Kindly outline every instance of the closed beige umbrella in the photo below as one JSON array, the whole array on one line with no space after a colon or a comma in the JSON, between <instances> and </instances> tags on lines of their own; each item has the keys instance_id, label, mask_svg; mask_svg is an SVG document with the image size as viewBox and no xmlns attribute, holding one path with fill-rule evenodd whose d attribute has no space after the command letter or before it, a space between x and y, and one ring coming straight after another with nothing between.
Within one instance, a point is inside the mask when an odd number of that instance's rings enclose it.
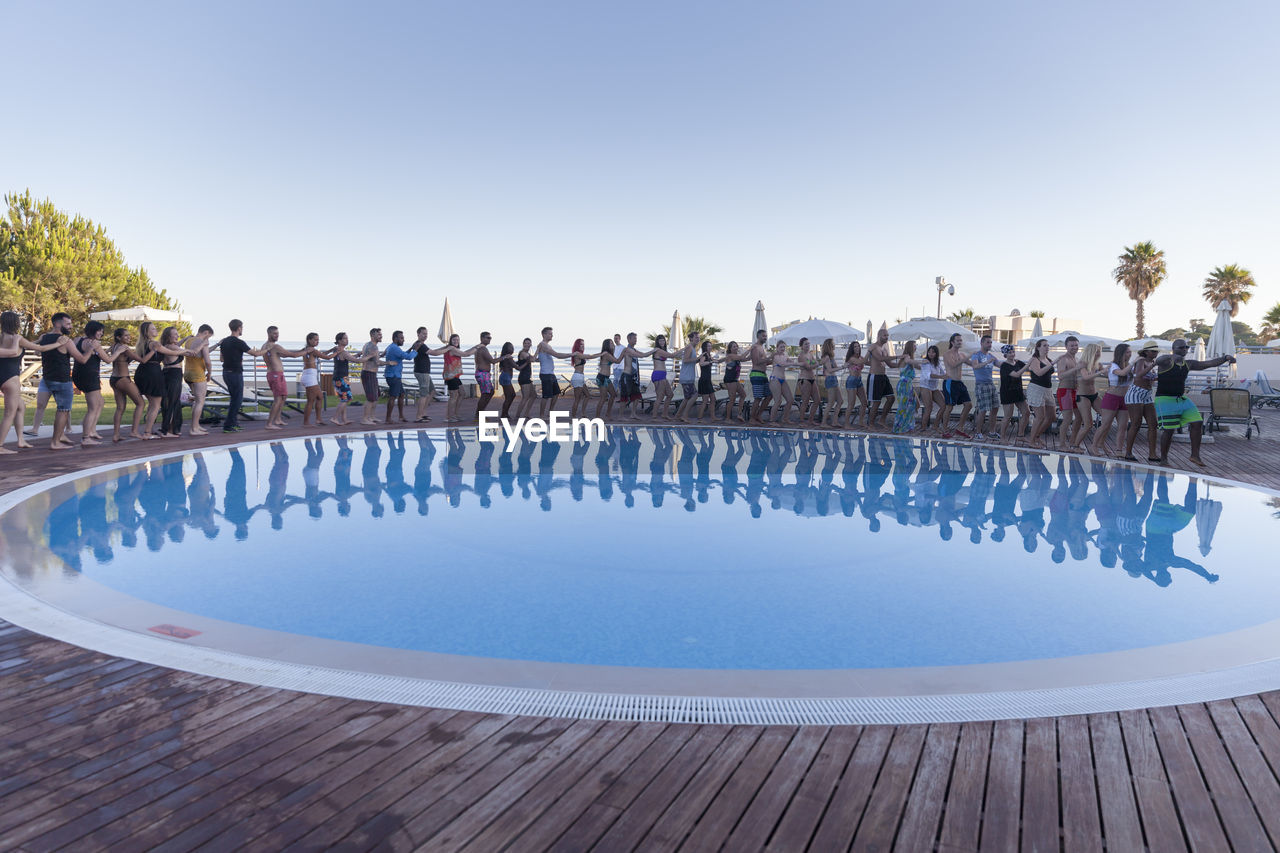
<instances>
[{"instance_id":1,"label":"closed beige umbrella","mask_svg":"<svg viewBox=\"0 0 1280 853\"><path fill-rule=\"evenodd\" d=\"M448 299L446 298L443 309L442 318L438 332L438 338L443 343L448 344L451 336L455 333Z\"/></svg>"}]
</instances>

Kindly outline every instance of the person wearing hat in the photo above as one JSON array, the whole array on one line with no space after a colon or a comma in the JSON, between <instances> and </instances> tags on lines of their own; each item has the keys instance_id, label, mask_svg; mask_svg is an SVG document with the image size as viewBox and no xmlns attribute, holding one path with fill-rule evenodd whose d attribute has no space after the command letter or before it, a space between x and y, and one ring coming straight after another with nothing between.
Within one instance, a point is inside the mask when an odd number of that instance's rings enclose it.
<instances>
[{"instance_id":1,"label":"person wearing hat","mask_svg":"<svg viewBox=\"0 0 1280 853\"><path fill-rule=\"evenodd\" d=\"M1190 435L1190 461L1201 468L1207 467L1200 458L1200 448L1203 429L1202 417L1196 405L1186 397L1186 380L1191 370L1204 370L1237 361L1233 355L1224 355L1212 360L1201 361L1185 359L1190 345L1182 338L1173 341L1172 353L1159 356L1154 363L1157 374L1154 401L1155 416L1160 429L1160 464L1167 464L1167 456L1173 433L1182 426L1186 426Z\"/></svg>"},{"instance_id":2,"label":"person wearing hat","mask_svg":"<svg viewBox=\"0 0 1280 853\"><path fill-rule=\"evenodd\" d=\"M1125 400L1129 418L1129 428L1123 458L1129 461L1139 461L1133 455L1133 447L1139 430L1145 420L1148 432L1148 462L1160 462L1156 454L1157 426L1152 383L1156 378L1155 359L1160 345L1153 339L1148 339L1139 345L1139 354L1131 369L1131 383L1126 393Z\"/></svg>"},{"instance_id":3,"label":"person wearing hat","mask_svg":"<svg viewBox=\"0 0 1280 853\"><path fill-rule=\"evenodd\" d=\"M1001 347L1002 360L999 365L999 373L1000 379L999 396L1003 409L1004 418L999 438L1002 442L1007 439L1012 420L1013 410L1017 408L1020 416L1018 436L1029 422L1029 411L1023 386L1023 376L1027 367L1027 363L1015 357L1016 348L1010 344L1006 344Z\"/></svg>"}]
</instances>

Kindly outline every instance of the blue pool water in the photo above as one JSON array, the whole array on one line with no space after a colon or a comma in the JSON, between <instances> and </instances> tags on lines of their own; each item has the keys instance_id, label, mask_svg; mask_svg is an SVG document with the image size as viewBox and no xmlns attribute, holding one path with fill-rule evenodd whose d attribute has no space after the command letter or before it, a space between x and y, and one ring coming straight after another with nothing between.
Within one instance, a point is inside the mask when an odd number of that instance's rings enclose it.
<instances>
[{"instance_id":1,"label":"blue pool water","mask_svg":"<svg viewBox=\"0 0 1280 853\"><path fill-rule=\"evenodd\" d=\"M1274 620L1280 588L1257 543L1280 532L1274 499L1260 493L1108 464L982 448L939 447L908 440L766 432L610 428L608 441L567 445L519 443L511 455L465 431L300 439L192 454L114 475L51 508L41 535L68 570L140 599L234 623L379 646L510 659L628 666L739 669L813 669L974 664L1117 651L1201 638Z\"/></svg>"}]
</instances>

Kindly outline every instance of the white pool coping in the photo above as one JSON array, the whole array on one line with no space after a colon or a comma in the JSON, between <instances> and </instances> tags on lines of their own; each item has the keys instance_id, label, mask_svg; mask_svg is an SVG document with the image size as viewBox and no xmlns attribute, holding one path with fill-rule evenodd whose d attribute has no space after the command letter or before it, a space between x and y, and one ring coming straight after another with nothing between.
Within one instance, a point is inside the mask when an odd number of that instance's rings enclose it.
<instances>
[{"instance_id":1,"label":"white pool coping","mask_svg":"<svg viewBox=\"0 0 1280 853\"><path fill-rule=\"evenodd\" d=\"M96 583L77 582L75 589L13 578L0 571L0 618L39 634L102 653L169 668L263 686L374 701L492 713L616 720L701 723L816 725L957 722L1091 713L1223 699L1280 688L1280 620L1203 639L1128 651L1041 660L962 666L831 670L707 670L596 666L492 659L392 649L295 635L215 620L143 602ZM0 515L43 491L89 476L200 451L182 450L77 471L0 496ZM148 631L158 624L174 624L201 632L191 639L170 638ZM1245 483L1195 475L1200 479L1272 495L1280 493ZM209 452L264 443L256 441L215 446Z\"/></svg>"}]
</instances>

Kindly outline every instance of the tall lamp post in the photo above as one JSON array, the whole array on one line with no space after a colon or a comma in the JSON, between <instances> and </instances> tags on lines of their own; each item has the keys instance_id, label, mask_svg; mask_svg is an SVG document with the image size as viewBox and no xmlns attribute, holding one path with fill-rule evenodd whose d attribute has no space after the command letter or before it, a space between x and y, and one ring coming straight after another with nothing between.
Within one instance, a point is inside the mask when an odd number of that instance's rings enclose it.
<instances>
[{"instance_id":1,"label":"tall lamp post","mask_svg":"<svg viewBox=\"0 0 1280 853\"><path fill-rule=\"evenodd\" d=\"M936 318L941 319L941 300L944 290L949 295L955 295L955 289L953 285L949 285L944 277L940 276L935 279L938 293Z\"/></svg>"}]
</instances>

